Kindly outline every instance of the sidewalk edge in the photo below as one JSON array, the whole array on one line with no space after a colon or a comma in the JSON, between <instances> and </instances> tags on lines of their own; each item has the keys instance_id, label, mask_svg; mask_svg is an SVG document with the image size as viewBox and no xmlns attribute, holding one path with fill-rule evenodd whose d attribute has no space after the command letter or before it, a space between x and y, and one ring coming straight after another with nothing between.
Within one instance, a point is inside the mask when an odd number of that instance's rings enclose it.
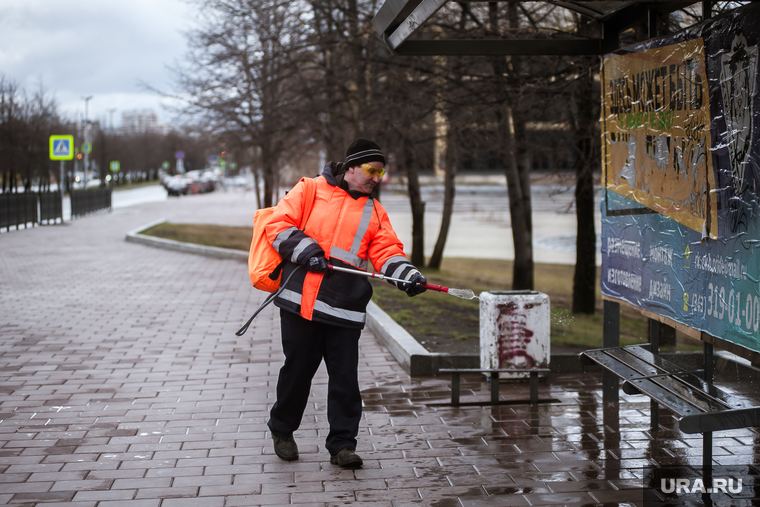
<instances>
[{"instance_id":1,"label":"sidewalk edge","mask_svg":"<svg viewBox=\"0 0 760 507\"><path fill-rule=\"evenodd\" d=\"M370 301L367 306L366 312L367 318L367 326L381 343L385 346L403 369L412 376L421 375L434 375L438 370L433 371L432 359L442 354L429 352L420 344L401 326L397 323L374 302Z\"/></svg>"},{"instance_id":2,"label":"sidewalk edge","mask_svg":"<svg viewBox=\"0 0 760 507\"><path fill-rule=\"evenodd\" d=\"M162 219L143 226L126 234L126 241L171 250L202 255L222 259L235 259L247 262L248 258L248 252L238 250L187 243L161 238L153 237L141 234L144 231L167 220Z\"/></svg>"}]
</instances>

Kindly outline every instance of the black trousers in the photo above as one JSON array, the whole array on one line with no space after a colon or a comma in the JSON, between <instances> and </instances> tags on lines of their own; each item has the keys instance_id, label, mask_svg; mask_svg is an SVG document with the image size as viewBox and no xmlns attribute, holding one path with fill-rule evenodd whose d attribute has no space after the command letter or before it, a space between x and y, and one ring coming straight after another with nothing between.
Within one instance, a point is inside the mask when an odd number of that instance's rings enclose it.
<instances>
[{"instance_id":1,"label":"black trousers","mask_svg":"<svg viewBox=\"0 0 760 507\"><path fill-rule=\"evenodd\" d=\"M326 447L332 456L347 446L355 448L362 408L362 400L357 378L358 358L358 342L362 330L345 328L306 320L299 315L280 309L282 342L285 361L279 373L276 390L277 399L271 410L268 425L272 434L279 436L290 435L299 428L309 397L313 377L324 358L329 377L328 386L327 413L330 430L326 440Z\"/></svg>"}]
</instances>

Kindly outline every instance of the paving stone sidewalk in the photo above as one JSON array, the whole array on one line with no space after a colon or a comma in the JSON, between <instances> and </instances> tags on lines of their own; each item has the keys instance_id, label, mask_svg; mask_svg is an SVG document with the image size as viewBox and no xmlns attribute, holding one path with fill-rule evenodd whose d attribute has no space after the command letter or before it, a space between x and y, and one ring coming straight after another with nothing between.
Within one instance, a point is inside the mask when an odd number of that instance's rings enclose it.
<instances>
[{"instance_id":1,"label":"paving stone sidewalk","mask_svg":"<svg viewBox=\"0 0 760 507\"><path fill-rule=\"evenodd\" d=\"M450 407L448 377L410 378L366 329L361 339L360 381L365 404L357 451L365 458L364 468L352 471L331 465L323 443L326 435L326 371L320 368L301 429L296 434L302 458L289 464L275 457L266 423L282 358L277 309L263 311L242 339L233 334L263 300L263 294L250 288L244 263L158 249L124 241L126 232L162 217L193 222L248 224L251 203L237 196L211 195L136 206L52 226L0 235L0 503L31 506L114 507L328 506L391 507L468 507L548 505L632 504L641 497L641 468L647 464L700 463L701 437L680 434L667 414L660 416L663 428L655 438L648 431L648 400L622 396L619 413L606 412L601 400L600 374L555 374L541 385L541 399L554 402L528 406L528 385L516 383L502 389L502 405ZM715 463L755 463L760 449L760 434L748 429L715 435ZM489 387L479 376L463 380L463 402L489 400Z\"/></svg>"}]
</instances>

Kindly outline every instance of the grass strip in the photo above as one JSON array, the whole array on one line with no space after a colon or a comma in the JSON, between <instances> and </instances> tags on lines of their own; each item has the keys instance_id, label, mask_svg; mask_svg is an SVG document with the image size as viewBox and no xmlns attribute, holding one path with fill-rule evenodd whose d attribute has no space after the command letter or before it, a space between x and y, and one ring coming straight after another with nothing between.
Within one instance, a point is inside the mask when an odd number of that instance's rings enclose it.
<instances>
[{"instance_id":1,"label":"grass strip","mask_svg":"<svg viewBox=\"0 0 760 507\"><path fill-rule=\"evenodd\" d=\"M175 241L239 250L248 251L252 240L252 227L236 227L205 224L177 224L164 222L141 232L141 234Z\"/></svg>"}]
</instances>

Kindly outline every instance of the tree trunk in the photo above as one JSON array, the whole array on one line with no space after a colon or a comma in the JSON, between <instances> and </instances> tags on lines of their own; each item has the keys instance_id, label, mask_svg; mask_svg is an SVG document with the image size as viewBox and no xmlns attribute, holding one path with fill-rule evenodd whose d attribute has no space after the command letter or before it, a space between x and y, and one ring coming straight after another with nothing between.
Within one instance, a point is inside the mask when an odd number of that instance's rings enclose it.
<instances>
[{"instance_id":1,"label":"tree trunk","mask_svg":"<svg viewBox=\"0 0 760 507\"><path fill-rule=\"evenodd\" d=\"M517 111L513 95L519 86L522 59L518 56L511 56L508 60L504 57L493 57L492 64L497 92L500 96L501 104L494 110L498 124L498 149L507 180L514 253L513 276L512 289L517 290L534 290L534 266L532 248L532 230L530 176L530 167L526 164L525 121L521 113ZM489 29L492 34L499 35L498 16L499 5L495 2L489 2ZM515 34L519 28L519 14L517 5L510 2L507 6L507 13L510 30Z\"/></svg>"},{"instance_id":2,"label":"tree trunk","mask_svg":"<svg viewBox=\"0 0 760 507\"><path fill-rule=\"evenodd\" d=\"M257 205L257 208L259 209L263 208L260 188L260 172L258 169L254 169L253 172L254 184L254 188Z\"/></svg>"},{"instance_id":3,"label":"tree trunk","mask_svg":"<svg viewBox=\"0 0 760 507\"><path fill-rule=\"evenodd\" d=\"M594 161L598 156L594 141L594 124L595 126L593 87L590 72L580 78L576 95L576 155L575 160L576 184L575 194L577 229L575 274L574 272L572 313L594 314L595 310L596 280L596 238L594 216L594 198L593 175Z\"/></svg>"},{"instance_id":4,"label":"tree trunk","mask_svg":"<svg viewBox=\"0 0 760 507\"><path fill-rule=\"evenodd\" d=\"M596 239L594 219L594 196L592 171L589 167L583 168L576 167L577 178L575 195L576 203L577 227L576 261L573 284L573 298L572 309L573 313L593 314L595 310L596 264ZM588 142L578 140L579 148Z\"/></svg>"},{"instance_id":5,"label":"tree trunk","mask_svg":"<svg viewBox=\"0 0 760 507\"><path fill-rule=\"evenodd\" d=\"M269 146L264 145L262 148L262 169L264 181L264 201L263 205L265 208L273 206L275 190L275 185L274 162Z\"/></svg>"},{"instance_id":6,"label":"tree trunk","mask_svg":"<svg viewBox=\"0 0 760 507\"><path fill-rule=\"evenodd\" d=\"M513 117L513 134L515 154L515 158L519 173L522 198L522 205L526 222L527 232L531 241L531 252L530 257L532 266L532 204L531 183L530 176L531 168L528 155L526 135L526 126L525 116L514 108L512 109Z\"/></svg>"},{"instance_id":7,"label":"tree trunk","mask_svg":"<svg viewBox=\"0 0 760 507\"><path fill-rule=\"evenodd\" d=\"M595 312L596 274L596 239L594 219L594 203L593 172L589 164L579 156L576 163L576 187L575 192L577 227L576 254L576 261L573 284L573 292L572 313L592 314ZM578 139L577 146L579 152L589 150L590 139Z\"/></svg>"},{"instance_id":8,"label":"tree trunk","mask_svg":"<svg viewBox=\"0 0 760 507\"><path fill-rule=\"evenodd\" d=\"M508 130L506 134L508 159L505 168L506 173L514 251L513 277L512 290L533 290L534 286L532 246L532 241L530 197L530 188L529 177L521 167L517 159L516 141L513 112L511 108L507 106L506 117L503 122ZM524 207L528 202L528 208ZM526 196L526 186L528 195Z\"/></svg>"},{"instance_id":9,"label":"tree trunk","mask_svg":"<svg viewBox=\"0 0 760 507\"><path fill-rule=\"evenodd\" d=\"M359 27L359 20L357 0L348 0L347 5L347 17L349 29L349 42L351 46L352 64L349 69L349 82L347 88L349 92L349 102L351 106L351 110L358 132L365 132L364 118L361 113L362 108L367 106L366 98L365 65L361 40L361 35Z\"/></svg>"},{"instance_id":10,"label":"tree trunk","mask_svg":"<svg viewBox=\"0 0 760 507\"><path fill-rule=\"evenodd\" d=\"M445 155L444 192L444 197L440 231L438 237L434 250L427 266L436 269L441 269L443 254L450 226L456 190L455 185L455 179L457 163L457 139L455 133L455 129L449 129L447 139Z\"/></svg>"},{"instance_id":11,"label":"tree trunk","mask_svg":"<svg viewBox=\"0 0 760 507\"><path fill-rule=\"evenodd\" d=\"M404 140L403 144L404 162L406 167L408 187L412 214L412 242L411 263L417 266L424 266L424 221L425 203L422 201L420 183L414 155L414 148L409 140Z\"/></svg>"},{"instance_id":12,"label":"tree trunk","mask_svg":"<svg viewBox=\"0 0 760 507\"><path fill-rule=\"evenodd\" d=\"M532 231L530 187L529 173L523 166L522 170L517 159L516 149L514 119L511 107L505 103L495 110L498 126L499 157L505 170L509 203L514 252L513 277L512 290L533 290L534 286L532 246Z\"/></svg>"}]
</instances>

